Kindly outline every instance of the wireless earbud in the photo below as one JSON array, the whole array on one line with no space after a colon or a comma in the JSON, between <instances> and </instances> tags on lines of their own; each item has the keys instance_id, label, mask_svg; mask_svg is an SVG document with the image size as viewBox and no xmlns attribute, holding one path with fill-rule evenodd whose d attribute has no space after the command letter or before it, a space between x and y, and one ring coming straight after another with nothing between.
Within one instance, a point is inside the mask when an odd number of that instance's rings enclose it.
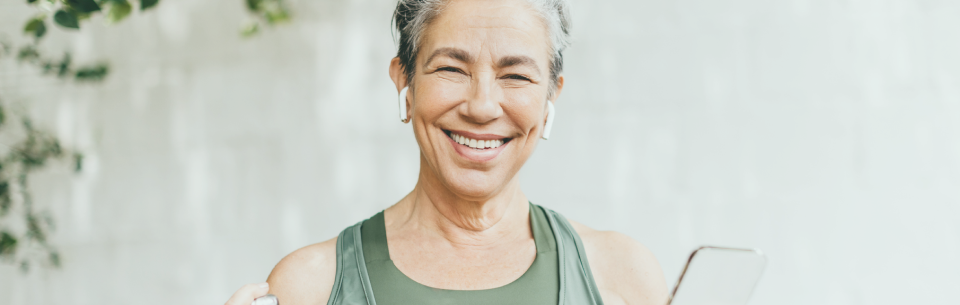
<instances>
[{"instance_id":1,"label":"wireless earbud","mask_svg":"<svg viewBox=\"0 0 960 305\"><path fill-rule=\"evenodd\" d=\"M406 112L407 112L406 105L406 94L408 90L409 87L404 87L400 92L398 97L399 109L399 113L400 119L402 123L406 123L410 121L408 120Z\"/></svg>"},{"instance_id":2,"label":"wireless earbud","mask_svg":"<svg viewBox=\"0 0 960 305\"><path fill-rule=\"evenodd\" d=\"M542 139L546 140L549 138L555 114L554 104L552 101L548 101L548 110L546 122L542 134Z\"/></svg>"}]
</instances>

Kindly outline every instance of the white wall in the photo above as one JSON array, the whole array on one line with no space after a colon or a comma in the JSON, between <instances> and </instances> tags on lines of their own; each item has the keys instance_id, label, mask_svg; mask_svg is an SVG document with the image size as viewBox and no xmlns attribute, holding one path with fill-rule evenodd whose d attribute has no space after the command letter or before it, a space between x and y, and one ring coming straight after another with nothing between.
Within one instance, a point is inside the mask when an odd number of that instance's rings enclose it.
<instances>
[{"instance_id":1,"label":"white wall","mask_svg":"<svg viewBox=\"0 0 960 305\"><path fill-rule=\"evenodd\" d=\"M659 258L671 287L689 251L702 244L763 248L772 260L751 304L946 304L960 282L960 78L960 2L944 0L909 1L765 0L579 1L573 10L575 43L566 54L567 78L552 139L542 144L521 174L528 197L593 227L622 231L646 244ZM396 201L414 185L419 154L409 126L396 122L395 93L385 71L394 51L389 20L395 1L292 1L295 21L248 40L238 38L238 27L247 19L240 0L201 1L163 0L154 11L136 14L118 26L105 27L97 17L76 35L55 28L44 45L53 53L72 48L79 63L110 59L113 75L100 86L68 84L38 76L36 70L4 59L0 65L0 96L5 104L18 104L87 155L86 172L72 176L65 166L53 166L34 180L37 203L53 212L59 225L53 239L63 252L64 268L21 274L8 264L0 264L0 304L219 304L243 283L262 281L279 258L296 248L326 239ZM20 27L32 12L19 0L0 0L0 30L21 42Z\"/></svg>"}]
</instances>

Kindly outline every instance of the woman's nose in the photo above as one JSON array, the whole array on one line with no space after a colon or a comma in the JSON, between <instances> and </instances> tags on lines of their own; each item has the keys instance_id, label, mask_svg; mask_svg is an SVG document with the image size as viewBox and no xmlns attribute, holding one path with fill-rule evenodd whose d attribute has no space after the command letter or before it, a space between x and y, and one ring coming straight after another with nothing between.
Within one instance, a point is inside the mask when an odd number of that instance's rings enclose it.
<instances>
[{"instance_id":1,"label":"woman's nose","mask_svg":"<svg viewBox=\"0 0 960 305\"><path fill-rule=\"evenodd\" d=\"M500 91L495 85L495 80L484 78L473 80L472 92L466 102L460 106L461 114L473 123L484 124L492 121L502 116L503 110L500 104L503 97Z\"/></svg>"}]
</instances>

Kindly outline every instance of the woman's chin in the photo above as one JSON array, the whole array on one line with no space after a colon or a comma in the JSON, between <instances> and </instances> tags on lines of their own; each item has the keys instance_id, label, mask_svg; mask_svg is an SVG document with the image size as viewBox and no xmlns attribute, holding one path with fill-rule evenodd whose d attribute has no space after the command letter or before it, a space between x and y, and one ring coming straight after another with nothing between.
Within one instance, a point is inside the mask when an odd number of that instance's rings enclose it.
<instances>
[{"instance_id":1,"label":"woman's chin","mask_svg":"<svg viewBox=\"0 0 960 305\"><path fill-rule=\"evenodd\" d=\"M485 200L496 196L504 187L504 182L509 180L489 172L481 172L474 170L465 170L465 172L458 173L451 177L447 184L451 192L462 198L470 200Z\"/></svg>"}]
</instances>

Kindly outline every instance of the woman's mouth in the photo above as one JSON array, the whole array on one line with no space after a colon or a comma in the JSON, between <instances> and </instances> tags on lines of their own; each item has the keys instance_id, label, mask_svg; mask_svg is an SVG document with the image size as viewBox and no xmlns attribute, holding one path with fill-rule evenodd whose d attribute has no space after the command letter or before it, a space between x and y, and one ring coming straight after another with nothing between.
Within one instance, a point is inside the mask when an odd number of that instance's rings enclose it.
<instances>
[{"instance_id":1,"label":"woman's mouth","mask_svg":"<svg viewBox=\"0 0 960 305\"><path fill-rule=\"evenodd\" d=\"M473 161L480 162L488 161L496 157L512 139L493 135L479 135L466 132L443 130L448 137L457 152L462 156Z\"/></svg>"},{"instance_id":2,"label":"woman's mouth","mask_svg":"<svg viewBox=\"0 0 960 305\"><path fill-rule=\"evenodd\" d=\"M449 131L444 131L452 140L458 144L472 148L478 150L497 148L503 145L512 138L505 138L489 140L482 140L474 139Z\"/></svg>"}]
</instances>

